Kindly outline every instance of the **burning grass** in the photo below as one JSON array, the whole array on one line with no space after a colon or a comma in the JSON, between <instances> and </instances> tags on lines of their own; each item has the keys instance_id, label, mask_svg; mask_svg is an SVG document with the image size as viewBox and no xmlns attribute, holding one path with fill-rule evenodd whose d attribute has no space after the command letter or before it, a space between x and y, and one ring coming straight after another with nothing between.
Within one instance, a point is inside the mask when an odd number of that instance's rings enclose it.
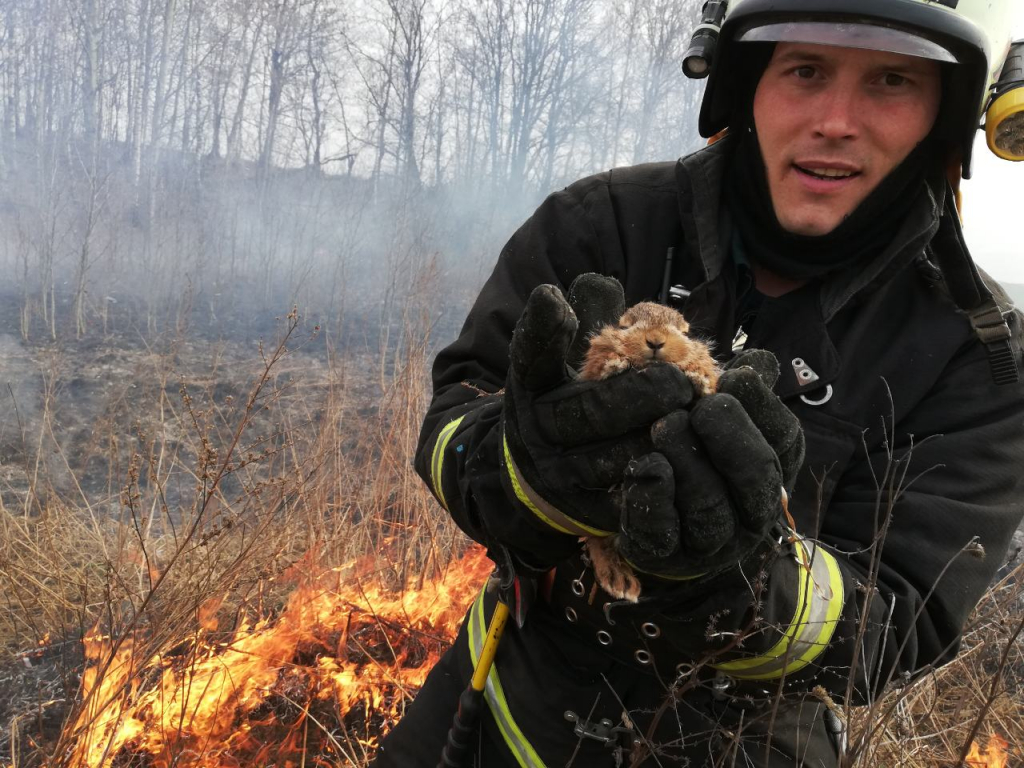
<instances>
[{"instance_id":1,"label":"burning grass","mask_svg":"<svg viewBox=\"0 0 1024 768\"><path fill-rule=\"evenodd\" d=\"M218 633L214 606L203 606L195 634L174 647L139 660L130 641L115 647L109 638L93 632L84 639L89 665L81 686L84 704L70 728L71 750L67 765L94 768L186 765L208 768L261 765L358 765L365 761L383 733L401 716L405 704L454 637L466 607L491 572L490 562L478 547L452 563L444 577L396 593L377 583L373 559L365 558L351 568L336 568L314 579L305 574L278 615L243 621L229 633Z\"/></svg>"},{"instance_id":2,"label":"burning grass","mask_svg":"<svg viewBox=\"0 0 1024 768\"><path fill-rule=\"evenodd\" d=\"M81 483L49 484L45 470L30 474L24 503L0 509L0 587L8 606L0 618L0 638L8 649L28 650L17 663L49 665L53 676L25 680L19 702L6 708L7 743L0 742L0 762L23 768L162 766L363 766L453 636L466 606L491 568L478 549L471 550L410 469L411 459L426 399L427 339L408 331L428 324L408 321L397 359L377 355L358 368L349 360L301 355L315 337L291 316L281 345L262 350L243 387L243 366L219 353L211 371L173 383L181 355L167 355L153 376L160 384L134 404L141 411L127 440L114 417L97 423L89 446L107 446L109 474L122 478L106 493ZM1024 653L1014 640L1024 615L1020 568L990 590L968 629L961 657L935 674L894 691L872 707L849 712L851 750L846 766L1018 768L1024 764ZM36 446L71 468L57 425L44 400ZM76 466L96 467L96 456L86 452Z\"/></svg>"}]
</instances>

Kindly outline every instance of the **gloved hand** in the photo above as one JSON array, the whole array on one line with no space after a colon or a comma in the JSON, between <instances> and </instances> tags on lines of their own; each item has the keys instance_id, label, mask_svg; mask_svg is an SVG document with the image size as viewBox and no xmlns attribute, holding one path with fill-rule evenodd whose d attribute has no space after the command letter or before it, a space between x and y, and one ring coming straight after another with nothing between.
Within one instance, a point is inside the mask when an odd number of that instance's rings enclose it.
<instances>
[{"instance_id":1,"label":"gloved hand","mask_svg":"<svg viewBox=\"0 0 1024 768\"><path fill-rule=\"evenodd\" d=\"M739 354L721 375L717 392L699 400L690 411L677 411L658 421L651 430L656 451L635 460L627 467L619 550L638 570L669 578L690 579L718 574L756 555L768 542L768 531L782 515L782 486L791 487L804 458L804 437L798 418L770 391L780 371L773 355L763 350L752 350Z\"/></svg>"},{"instance_id":2,"label":"gloved hand","mask_svg":"<svg viewBox=\"0 0 1024 768\"><path fill-rule=\"evenodd\" d=\"M620 487L630 459L652 452L651 425L672 412L689 407L695 393L688 379L673 366L654 366L641 371L629 371L602 381L579 381L567 361L581 357L589 330L618 319L623 307L622 288L615 279L586 274L573 283L569 295L586 322L580 330L576 312L555 286L543 285L535 288L515 329L510 346L510 366L503 403L503 447L506 473L502 474L507 493L531 510L537 523L574 536L599 535L617 530L621 513L621 494L612 492Z\"/></svg>"}]
</instances>

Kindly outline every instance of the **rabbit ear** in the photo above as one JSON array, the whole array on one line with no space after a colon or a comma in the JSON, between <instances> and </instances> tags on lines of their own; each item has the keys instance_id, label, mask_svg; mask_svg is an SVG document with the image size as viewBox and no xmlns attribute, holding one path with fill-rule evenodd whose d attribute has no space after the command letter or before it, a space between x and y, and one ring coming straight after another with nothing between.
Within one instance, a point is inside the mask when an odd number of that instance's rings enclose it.
<instances>
[{"instance_id":1,"label":"rabbit ear","mask_svg":"<svg viewBox=\"0 0 1024 768\"><path fill-rule=\"evenodd\" d=\"M625 311L625 302L623 288L616 278L595 273L585 273L575 278L569 289L568 300L579 321L579 328L568 352L567 361L570 366L577 369L581 366L592 335L605 325L615 323Z\"/></svg>"}]
</instances>

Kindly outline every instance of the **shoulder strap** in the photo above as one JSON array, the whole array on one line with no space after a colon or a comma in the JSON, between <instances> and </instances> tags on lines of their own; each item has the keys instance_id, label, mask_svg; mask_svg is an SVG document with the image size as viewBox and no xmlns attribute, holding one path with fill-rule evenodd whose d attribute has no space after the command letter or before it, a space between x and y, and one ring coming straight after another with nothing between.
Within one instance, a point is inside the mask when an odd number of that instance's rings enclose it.
<instances>
[{"instance_id":1,"label":"shoulder strap","mask_svg":"<svg viewBox=\"0 0 1024 768\"><path fill-rule=\"evenodd\" d=\"M998 385L1017 383L1020 379L1018 357L1013 348L1011 331L1000 307L969 254L956 210L952 208L953 193L947 190L940 228L932 242L932 252L941 271L950 294L957 306L967 315L978 338L985 345L994 381Z\"/></svg>"}]
</instances>

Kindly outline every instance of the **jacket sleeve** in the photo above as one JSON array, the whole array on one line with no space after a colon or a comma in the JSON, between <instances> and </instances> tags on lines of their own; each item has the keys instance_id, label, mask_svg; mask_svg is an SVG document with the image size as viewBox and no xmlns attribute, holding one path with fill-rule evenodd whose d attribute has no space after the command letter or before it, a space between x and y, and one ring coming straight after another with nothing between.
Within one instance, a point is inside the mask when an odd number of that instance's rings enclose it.
<instances>
[{"instance_id":1,"label":"jacket sleeve","mask_svg":"<svg viewBox=\"0 0 1024 768\"><path fill-rule=\"evenodd\" d=\"M954 658L969 615L1002 564L1013 533L1024 514L1024 491L1020 469L1024 460L1024 384L994 385L983 348L974 338L948 366L927 397L877 439L865 439L861 455L844 471L822 520L819 541L799 540L783 544L783 554L770 566L763 594L758 597L761 629L714 667L740 680L763 681L785 677L788 685L806 689L818 685L855 703L868 701L891 681L906 680L918 672Z\"/></svg>"},{"instance_id":2,"label":"jacket sleeve","mask_svg":"<svg viewBox=\"0 0 1024 768\"><path fill-rule=\"evenodd\" d=\"M554 531L516 499L504 461L501 436L502 393L509 364L508 346L516 323L532 290L540 284L553 284L565 290L576 276L585 272L615 273L606 263L607 246L602 246L596 227L601 227L586 202L587 187L582 182L550 196L509 240L471 310L457 340L438 354L433 367L433 397L420 433L415 462L417 472L465 533L488 546L497 541L512 547L527 560L542 564L558 561L575 547L576 537Z\"/></svg>"}]
</instances>

